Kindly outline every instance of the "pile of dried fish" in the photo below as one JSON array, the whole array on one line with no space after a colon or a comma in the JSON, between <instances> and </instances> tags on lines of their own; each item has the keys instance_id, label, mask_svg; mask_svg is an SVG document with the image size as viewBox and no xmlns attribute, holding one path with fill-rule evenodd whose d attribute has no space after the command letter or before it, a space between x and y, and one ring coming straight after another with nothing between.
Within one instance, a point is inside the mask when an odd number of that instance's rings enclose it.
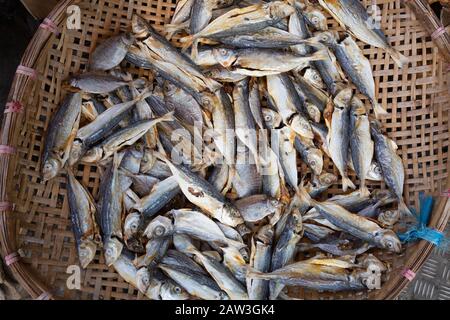
<instances>
[{"instance_id":1,"label":"pile of dried fish","mask_svg":"<svg viewBox=\"0 0 450 320\"><path fill-rule=\"evenodd\" d=\"M288 298L287 287L297 286L318 291L340 291L378 289L388 268L376 256L380 250L401 253L401 244L393 229L398 221L410 213L403 199L404 168L393 141L383 134L381 124L376 118L387 113L378 103L370 62L362 53L354 38L383 49L400 66L407 59L390 46L383 32L366 24L369 15L358 0L320 0L320 5L298 0L263 2L248 1L180 0L164 36L156 31L139 15L132 16L132 31L106 39L92 53L88 71L68 79L64 86L69 92L50 122L45 142L42 172L44 180L52 179L61 172L67 172L70 211L81 267L86 268L94 258L98 248L102 248L105 263L150 299L267 299ZM76 179L78 164L97 168L101 180L97 200L87 190L87 181L80 182ZM150 70L150 77L133 78L128 72L128 67ZM322 194L339 182L344 193L327 199ZM329 29L326 11L343 26L344 32ZM190 33L179 40L184 48L178 49L167 40L179 32ZM368 180L384 182L388 190L368 190ZM330 158L342 179L325 169L326 158ZM371 105L375 118L369 115Z\"/></svg>"}]
</instances>

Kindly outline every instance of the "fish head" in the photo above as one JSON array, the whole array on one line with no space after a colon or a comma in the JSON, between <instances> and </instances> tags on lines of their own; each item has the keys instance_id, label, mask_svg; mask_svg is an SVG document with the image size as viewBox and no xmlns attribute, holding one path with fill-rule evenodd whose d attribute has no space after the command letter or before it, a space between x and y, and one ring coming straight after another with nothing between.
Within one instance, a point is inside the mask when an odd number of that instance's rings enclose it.
<instances>
[{"instance_id":1,"label":"fish head","mask_svg":"<svg viewBox=\"0 0 450 320\"><path fill-rule=\"evenodd\" d=\"M147 267L143 267L139 269L136 274L136 281L138 290L142 293L145 293L148 289L150 285L151 277L151 275Z\"/></svg>"},{"instance_id":2,"label":"fish head","mask_svg":"<svg viewBox=\"0 0 450 320\"><path fill-rule=\"evenodd\" d=\"M264 118L265 123L268 128L276 128L280 126L282 122L282 118L279 113L278 113L273 110L266 108L262 108L263 120Z\"/></svg>"},{"instance_id":3,"label":"fish head","mask_svg":"<svg viewBox=\"0 0 450 320\"><path fill-rule=\"evenodd\" d=\"M124 235L125 239L129 239L136 235L138 233L139 227L142 222L142 218L140 213L136 212L132 212L126 216L124 224Z\"/></svg>"},{"instance_id":4,"label":"fish head","mask_svg":"<svg viewBox=\"0 0 450 320\"><path fill-rule=\"evenodd\" d=\"M252 233L252 230L243 223L240 223L236 228L236 229L242 238L243 238L248 235Z\"/></svg>"},{"instance_id":5,"label":"fish head","mask_svg":"<svg viewBox=\"0 0 450 320\"><path fill-rule=\"evenodd\" d=\"M387 227L391 227L400 220L400 211L398 210L385 210L380 213L377 219L383 225Z\"/></svg>"},{"instance_id":6,"label":"fish head","mask_svg":"<svg viewBox=\"0 0 450 320\"><path fill-rule=\"evenodd\" d=\"M217 300L230 300L229 296L223 291L219 291L221 292L218 292L217 296Z\"/></svg>"},{"instance_id":7,"label":"fish head","mask_svg":"<svg viewBox=\"0 0 450 320\"><path fill-rule=\"evenodd\" d=\"M315 138L310 124L308 120L304 117L298 115L294 115L294 116L291 120L290 124L292 129L301 136L305 138L311 139Z\"/></svg>"},{"instance_id":8,"label":"fish head","mask_svg":"<svg viewBox=\"0 0 450 320\"><path fill-rule=\"evenodd\" d=\"M319 72L314 68L307 68L305 71L304 76L305 80L319 88L324 88L325 85L321 77Z\"/></svg>"},{"instance_id":9,"label":"fish head","mask_svg":"<svg viewBox=\"0 0 450 320\"><path fill-rule=\"evenodd\" d=\"M163 283L160 290L161 299L164 300L188 300L190 297L189 293L182 287L175 283L175 282L168 280Z\"/></svg>"},{"instance_id":10,"label":"fish head","mask_svg":"<svg viewBox=\"0 0 450 320\"><path fill-rule=\"evenodd\" d=\"M135 37L138 38L145 38L147 37L149 33L148 28L148 24L146 20L140 16L136 14L135 13L132 17L132 31Z\"/></svg>"},{"instance_id":11,"label":"fish head","mask_svg":"<svg viewBox=\"0 0 450 320\"><path fill-rule=\"evenodd\" d=\"M316 8L312 8L308 9L304 12L305 14L306 19L313 25L316 30L321 31L327 31L328 29L327 19L325 15L320 9Z\"/></svg>"},{"instance_id":12,"label":"fish head","mask_svg":"<svg viewBox=\"0 0 450 320\"><path fill-rule=\"evenodd\" d=\"M313 148L308 150L307 159L308 165L311 169L315 175L319 176L321 173L323 169L323 155L322 151L318 149Z\"/></svg>"},{"instance_id":13,"label":"fish head","mask_svg":"<svg viewBox=\"0 0 450 320\"><path fill-rule=\"evenodd\" d=\"M322 32L318 32L314 34L312 41L328 46L332 46L336 44L337 42L338 36L337 32L331 31L324 31Z\"/></svg>"},{"instance_id":14,"label":"fish head","mask_svg":"<svg viewBox=\"0 0 450 320\"><path fill-rule=\"evenodd\" d=\"M386 249L391 252L398 253L400 253L402 248L400 240L394 232L394 231L387 229L383 229L375 235L375 238L378 243L382 248Z\"/></svg>"},{"instance_id":15,"label":"fish head","mask_svg":"<svg viewBox=\"0 0 450 320\"><path fill-rule=\"evenodd\" d=\"M57 175L61 168L61 162L54 158L48 158L44 163L42 170L42 177L44 181L47 181L53 178Z\"/></svg>"},{"instance_id":16,"label":"fish head","mask_svg":"<svg viewBox=\"0 0 450 320\"><path fill-rule=\"evenodd\" d=\"M227 225L234 227L244 223L244 221L239 211L235 206L228 203L224 204L224 205L222 209L222 218L221 222Z\"/></svg>"},{"instance_id":17,"label":"fish head","mask_svg":"<svg viewBox=\"0 0 450 320\"><path fill-rule=\"evenodd\" d=\"M351 108L351 114L356 117L366 115L366 109L364 104L360 99L355 96L352 99L350 104Z\"/></svg>"},{"instance_id":18,"label":"fish head","mask_svg":"<svg viewBox=\"0 0 450 320\"><path fill-rule=\"evenodd\" d=\"M269 206L273 208L274 209L279 210L283 207L283 203L282 203L276 199L274 198L270 198L267 200L268 206Z\"/></svg>"},{"instance_id":19,"label":"fish head","mask_svg":"<svg viewBox=\"0 0 450 320\"><path fill-rule=\"evenodd\" d=\"M282 19L287 17L295 13L295 8L288 4L281 1L273 1L275 2L270 2L268 5L268 9L270 17L273 19Z\"/></svg>"},{"instance_id":20,"label":"fish head","mask_svg":"<svg viewBox=\"0 0 450 320\"><path fill-rule=\"evenodd\" d=\"M85 269L94 258L96 253L97 246L94 242L90 240L87 240L82 242L78 248L79 259L81 267Z\"/></svg>"},{"instance_id":21,"label":"fish head","mask_svg":"<svg viewBox=\"0 0 450 320\"><path fill-rule=\"evenodd\" d=\"M300 212L300 210L296 209L291 213L291 214L293 218L292 223L293 221L293 229L295 233L300 234L303 230L303 218Z\"/></svg>"},{"instance_id":22,"label":"fish head","mask_svg":"<svg viewBox=\"0 0 450 320\"><path fill-rule=\"evenodd\" d=\"M318 107L315 105L309 102L306 102L306 106L307 112L310 117L313 121L317 123L320 122L321 114L321 113Z\"/></svg>"},{"instance_id":23,"label":"fish head","mask_svg":"<svg viewBox=\"0 0 450 320\"><path fill-rule=\"evenodd\" d=\"M174 227L173 226L172 220L166 217L162 216L158 216L152 220L146 228L143 234L149 239L165 237L171 235L173 232Z\"/></svg>"},{"instance_id":24,"label":"fish head","mask_svg":"<svg viewBox=\"0 0 450 320\"><path fill-rule=\"evenodd\" d=\"M68 162L69 166L72 166L76 164L80 159L85 151L83 144L80 140L75 140L72 145L72 147L70 151Z\"/></svg>"},{"instance_id":25,"label":"fish head","mask_svg":"<svg viewBox=\"0 0 450 320\"><path fill-rule=\"evenodd\" d=\"M109 238L104 245L104 253L105 261L107 266L110 266L117 260L121 253L123 248L123 245L118 239L114 238Z\"/></svg>"},{"instance_id":26,"label":"fish head","mask_svg":"<svg viewBox=\"0 0 450 320\"><path fill-rule=\"evenodd\" d=\"M318 181L319 185L324 186L328 186L333 184L337 182L338 179L337 176L331 173L327 172L325 172L318 177Z\"/></svg>"},{"instance_id":27,"label":"fish head","mask_svg":"<svg viewBox=\"0 0 450 320\"><path fill-rule=\"evenodd\" d=\"M371 119L370 124L370 126L372 134L376 133L377 134L381 135L381 131L382 125L380 121L376 119Z\"/></svg>"},{"instance_id":28,"label":"fish head","mask_svg":"<svg viewBox=\"0 0 450 320\"><path fill-rule=\"evenodd\" d=\"M214 9L219 9L224 8L230 6L234 3L234 0L214 0L212 1Z\"/></svg>"},{"instance_id":29,"label":"fish head","mask_svg":"<svg viewBox=\"0 0 450 320\"><path fill-rule=\"evenodd\" d=\"M245 248L241 248L239 251L242 257L245 261L247 263L249 262L250 256L249 248L248 247L243 247Z\"/></svg>"},{"instance_id":30,"label":"fish head","mask_svg":"<svg viewBox=\"0 0 450 320\"><path fill-rule=\"evenodd\" d=\"M339 92L334 99L334 104L335 108L340 109L344 109L348 107L353 96L353 92L352 88L345 88L340 91Z\"/></svg>"},{"instance_id":31,"label":"fish head","mask_svg":"<svg viewBox=\"0 0 450 320\"><path fill-rule=\"evenodd\" d=\"M121 36L121 40L125 46L130 46L135 42L135 38L133 34L129 32L127 33L126 33Z\"/></svg>"},{"instance_id":32,"label":"fish head","mask_svg":"<svg viewBox=\"0 0 450 320\"><path fill-rule=\"evenodd\" d=\"M226 48L216 48L212 50L214 58L216 59L216 61L226 68L231 67L233 63L237 60L238 56L236 51L232 49Z\"/></svg>"},{"instance_id":33,"label":"fish head","mask_svg":"<svg viewBox=\"0 0 450 320\"><path fill-rule=\"evenodd\" d=\"M264 243L269 245L272 243L274 235L274 230L272 225L268 224L259 229L256 234L256 238Z\"/></svg>"},{"instance_id":34,"label":"fish head","mask_svg":"<svg viewBox=\"0 0 450 320\"><path fill-rule=\"evenodd\" d=\"M103 151L102 149L98 147L94 147L86 152L84 156L82 157L82 161L91 163L93 162L97 162L101 160L103 156Z\"/></svg>"},{"instance_id":35,"label":"fish head","mask_svg":"<svg viewBox=\"0 0 450 320\"><path fill-rule=\"evenodd\" d=\"M358 259L359 264L364 268L371 270L377 270L381 272L383 272L387 270L387 268L385 264L375 256L372 254L364 254Z\"/></svg>"}]
</instances>

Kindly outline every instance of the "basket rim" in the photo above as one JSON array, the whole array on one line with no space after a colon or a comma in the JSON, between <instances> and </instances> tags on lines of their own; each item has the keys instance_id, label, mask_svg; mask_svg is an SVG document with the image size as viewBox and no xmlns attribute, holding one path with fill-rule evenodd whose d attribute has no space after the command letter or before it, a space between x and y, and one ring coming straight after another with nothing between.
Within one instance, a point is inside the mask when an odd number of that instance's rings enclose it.
<instances>
[{"instance_id":1,"label":"basket rim","mask_svg":"<svg viewBox=\"0 0 450 320\"><path fill-rule=\"evenodd\" d=\"M14 276L22 287L28 292L33 299L57 299L51 295L51 290L28 265L19 260L19 261L9 266ZM0 212L0 240L7 240L0 243L2 257L17 251L15 240L17 235L14 227L10 228L11 222L16 219L11 216L11 208ZM20 64L22 65L27 61L29 66L35 66L41 55L41 51L51 38L52 34L42 28L38 28L23 55ZM407 279L401 275L401 271L393 273L392 269L390 279L383 286L381 290L369 294L369 299L395 299L408 283ZM416 248L407 261L404 267L417 273L430 254L434 245L424 240L415 244ZM16 156L0 155L0 162L0 202L8 202L8 183L12 174L13 162ZM432 216L429 226L441 232L445 229L450 217L450 198L441 197L435 207L437 213ZM18 115L14 113L5 113L0 129L0 144L9 145L13 142L13 133L8 128L15 126L19 119ZM60 26L65 15L66 8L72 4L79 2L79 0L64 0L59 2L47 17L57 25ZM26 88L32 80L24 75L16 74L12 82L8 97L9 100L21 101L24 95L24 91L17 93L18 81L22 80L21 87ZM37 53L30 60L26 59L26 54L34 49ZM447 173L447 181L446 188L450 189L450 177ZM8 239L14 239L13 243L9 243Z\"/></svg>"}]
</instances>

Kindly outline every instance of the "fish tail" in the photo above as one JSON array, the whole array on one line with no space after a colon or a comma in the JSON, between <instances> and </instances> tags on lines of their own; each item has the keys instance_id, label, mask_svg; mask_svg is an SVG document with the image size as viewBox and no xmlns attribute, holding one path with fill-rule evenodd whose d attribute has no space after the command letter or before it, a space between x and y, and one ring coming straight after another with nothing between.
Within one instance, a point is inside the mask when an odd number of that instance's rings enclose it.
<instances>
[{"instance_id":1,"label":"fish tail","mask_svg":"<svg viewBox=\"0 0 450 320\"><path fill-rule=\"evenodd\" d=\"M388 54L389 54L397 65L398 67L403 68L403 67L408 65L409 63L409 59L394 48L391 48L387 49Z\"/></svg>"},{"instance_id":2,"label":"fish tail","mask_svg":"<svg viewBox=\"0 0 450 320\"><path fill-rule=\"evenodd\" d=\"M414 217L413 213L410 210L406 204L403 199L399 199L398 208L400 213L402 217Z\"/></svg>"},{"instance_id":3,"label":"fish tail","mask_svg":"<svg viewBox=\"0 0 450 320\"><path fill-rule=\"evenodd\" d=\"M356 187L353 183L348 177L349 176L343 176L342 179L342 188L344 192L347 191L348 188L355 189L356 189Z\"/></svg>"},{"instance_id":4,"label":"fish tail","mask_svg":"<svg viewBox=\"0 0 450 320\"><path fill-rule=\"evenodd\" d=\"M207 78L205 78L205 82L208 88L213 92L214 92L221 88L222 86L221 84L213 79Z\"/></svg>"},{"instance_id":5,"label":"fish tail","mask_svg":"<svg viewBox=\"0 0 450 320\"><path fill-rule=\"evenodd\" d=\"M116 170L118 169L121 163L124 156L124 154L122 153L116 153L118 152L114 153L113 162L113 169Z\"/></svg>"},{"instance_id":6,"label":"fish tail","mask_svg":"<svg viewBox=\"0 0 450 320\"><path fill-rule=\"evenodd\" d=\"M151 89L152 88L148 86L144 88L142 92L139 95L138 94L134 100L136 103L140 102L144 100L151 95L152 95ZM137 81L140 81L140 79L136 79L138 80L134 80L133 83Z\"/></svg>"},{"instance_id":7,"label":"fish tail","mask_svg":"<svg viewBox=\"0 0 450 320\"><path fill-rule=\"evenodd\" d=\"M182 24L167 24L164 26L164 30L166 33L166 39L170 41L173 36L173 35L180 31L184 28L184 25Z\"/></svg>"},{"instance_id":8,"label":"fish tail","mask_svg":"<svg viewBox=\"0 0 450 320\"><path fill-rule=\"evenodd\" d=\"M252 278L263 279L267 277L267 274L266 274L262 272L257 270L250 266L247 266L247 275L246 273L247 278Z\"/></svg>"},{"instance_id":9,"label":"fish tail","mask_svg":"<svg viewBox=\"0 0 450 320\"><path fill-rule=\"evenodd\" d=\"M324 60L328 58L327 52L323 50L319 50L311 55L310 58L311 61L315 61Z\"/></svg>"},{"instance_id":10,"label":"fish tail","mask_svg":"<svg viewBox=\"0 0 450 320\"><path fill-rule=\"evenodd\" d=\"M314 201L306 190L304 186L304 183L303 178L302 180L296 191L296 195L298 196L299 200L308 204L308 205L312 205L314 202Z\"/></svg>"},{"instance_id":11,"label":"fish tail","mask_svg":"<svg viewBox=\"0 0 450 320\"><path fill-rule=\"evenodd\" d=\"M221 194L225 196L232 187L233 183L234 176L236 172L236 169L229 166L228 176L227 181L224 187L222 188L221 193ZM225 165L227 164L222 164Z\"/></svg>"},{"instance_id":12,"label":"fish tail","mask_svg":"<svg viewBox=\"0 0 450 320\"><path fill-rule=\"evenodd\" d=\"M366 197L370 195L370 192L365 184L365 180L362 180L361 182L360 189L360 193L362 197Z\"/></svg>"},{"instance_id":13,"label":"fish tail","mask_svg":"<svg viewBox=\"0 0 450 320\"><path fill-rule=\"evenodd\" d=\"M384 116L388 114L388 113L380 104L375 101L372 102L373 106L374 112L376 118L379 119L380 116Z\"/></svg>"},{"instance_id":14,"label":"fish tail","mask_svg":"<svg viewBox=\"0 0 450 320\"><path fill-rule=\"evenodd\" d=\"M158 119L160 121L158 122L163 122L168 121L166 122L173 121L174 121L174 111L173 111L166 113L166 114Z\"/></svg>"},{"instance_id":15,"label":"fish tail","mask_svg":"<svg viewBox=\"0 0 450 320\"><path fill-rule=\"evenodd\" d=\"M179 40L182 45L182 51L186 51L189 47L193 45L194 41L196 40L194 36L193 35L189 35L184 37Z\"/></svg>"}]
</instances>

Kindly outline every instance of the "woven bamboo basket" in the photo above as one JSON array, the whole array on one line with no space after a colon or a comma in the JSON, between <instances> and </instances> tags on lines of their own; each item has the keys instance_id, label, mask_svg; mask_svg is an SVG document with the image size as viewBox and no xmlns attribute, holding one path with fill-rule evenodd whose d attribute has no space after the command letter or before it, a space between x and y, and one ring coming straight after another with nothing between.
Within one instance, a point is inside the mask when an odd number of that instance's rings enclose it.
<instances>
[{"instance_id":1,"label":"woven bamboo basket","mask_svg":"<svg viewBox=\"0 0 450 320\"><path fill-rule=\"evenodd\" d=\"M81 272L81 289L75 290L67 288L68 266L79 264L71 228L66 191L65 173L46 183L42 182L39 171L44 134L53 113L66 93L61 90L61 83L70 75L85 69L91 52L97 43L110 36L129 29L132 14L137 13L151 21L158 30L169 21L177 0L63 0L47 18L59 28L57 33L52 32L52 28L39 28L21 61L21 65L37 70L36 78L21 74L16 74L8 101L18 101L25 107L22 113L5 113L0 138L0 145L15 147L15 154L0 154L0 240L3 256L7 257L12 271L22 286L36 299L144 299L142 295L124 280L111 268L106 267L100 250L91 266ZM450 187L448 177L449 116L450 102L447 74L448 66L439 54L436 46L409 9L398 0L375 0L382 14L381 25L394 47L410 58L410 66L399 70L382 50L359 43L372 64L379 101L391 114L383 123L388 135L396 141L406 170L405 197L409 205L417 206L419 192L436 193L437 199L429 227L442 231L448 220L450 203L447 197L438 196ZM416 273L433 248L430 243L423 241L407 246L402 255L381 254L382 260L388 262L390 270L380 290L356 293L326 294L300 290L292 290L297 297L308 299L394 299L409 281L402 274L406 268ZM99 174L95 167L78 165L77 177L95 196L98 192ZM66 23L68 7L75 4L81 9L81 30L68 29ZM131 68L131 72L139 76L150 76L149 72ZM341 191L338 185L327 192L331 195ZM336 28L336 23L330 18L330 25ZM327 170L335 170L331 164L327 164ZM20 259L13 255L20 252Z\"/></svg>"}]
</instances>

